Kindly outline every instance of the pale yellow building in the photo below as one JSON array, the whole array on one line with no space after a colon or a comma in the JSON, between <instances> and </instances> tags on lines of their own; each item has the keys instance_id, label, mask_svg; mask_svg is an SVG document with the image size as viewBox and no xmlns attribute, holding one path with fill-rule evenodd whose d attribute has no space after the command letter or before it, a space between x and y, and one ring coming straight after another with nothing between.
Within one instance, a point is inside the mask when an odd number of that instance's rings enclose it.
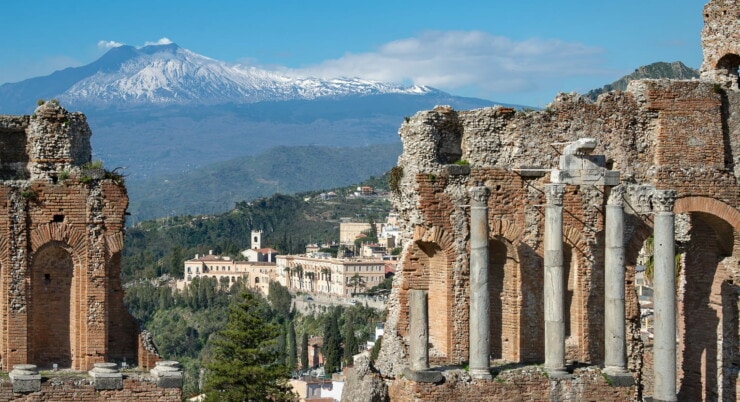
<instances>
[{"instance_id":1,"label":"pale yellow building","mask_svg":"<svg viewBox=\"0 0 740 402\"><path fill-rule=\"evenodd\" d=\"M229 257L210 254L196 257L184 262L184 279L178 282L178 289L183 289L189 285L194 278L213 277L220 283L227 282L231 285L241 278L246 283L248 287L260 291L265 297L268 293L269 281L275 279L276 263L252 261L235 261Z\"/></svg>"},{"instance_id":2,"label":"pale yellow building","mask_svg":"<svg viewBox=\"0 0 740 402\"><path fill-rule=\"evenodd\" d=\"M281 255L276 257L276 277L278 282L291 290L312 293L320 293L349 296L353 293L360 292L380 284L385 279L385 261L378 259L337 259L319 253L311 255Z\"/></svg>"}]
</instances>

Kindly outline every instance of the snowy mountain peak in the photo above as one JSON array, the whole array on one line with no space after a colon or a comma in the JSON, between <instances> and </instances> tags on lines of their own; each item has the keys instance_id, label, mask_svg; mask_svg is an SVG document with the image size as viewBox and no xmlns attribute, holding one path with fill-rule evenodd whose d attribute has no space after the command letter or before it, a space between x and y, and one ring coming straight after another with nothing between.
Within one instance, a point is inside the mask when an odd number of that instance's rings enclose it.
<instances>
[{"instance_id":1,"label":"snowy mountain peak","mask_svg":"<svg viewBox=\"0 0 740 402\"><path fill-rule=\"evenodd\" d=\"M422 86L403 86L356 78L343 78L327 79L296 77L254 67L228 63L206 57L183 48L174 43L143 46L139 48L125 45L113 48L96 61L86 66L64 70L35 80L56 79L55 86L59 92L45 95L75 106L100 107L140 104L196 104L251 103L263 101L302 100L353 95L394 94L420 95L441 92L431 88ZM58 80L62 74L66 84L62 85Z\"/></svg>"}]
</instances>

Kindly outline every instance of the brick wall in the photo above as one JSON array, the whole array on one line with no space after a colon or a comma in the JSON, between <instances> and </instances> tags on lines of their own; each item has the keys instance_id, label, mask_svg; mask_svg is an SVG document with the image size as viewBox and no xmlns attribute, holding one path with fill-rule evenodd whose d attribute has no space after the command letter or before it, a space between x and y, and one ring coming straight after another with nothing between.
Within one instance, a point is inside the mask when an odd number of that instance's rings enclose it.
<instances>
[{"instance_id":1,"label":"brick wall","mask_svg":"<svg viewBox=\"0 0 740 402\"><path fill-rule=\"evenodd\" d=\"M466 373L459 371L445 373L445 382L439 385L415 382L401 378L392 381L389 387L389 398L394 401L465 401L469 402L482 401L549 401L558 400L581 401L597 401L602 402L631 400L636 393L635 387L614 387L608 384L597 370L585 370L576 373L573 379L552 381L538 368L526 368L507 371L500 374L492 380L470 380Z\"/></svg>"},{"instance_id":2,"label":"brick wall","mask_svg":"<svg viewBox=\"0 0 740 402\"><path fill-rule=\"evenodd\" d=\"M146 377L124 377L122 390L104 390L96 391L89 377L76 375L54 377L41 382L41 392L23 393L13 393L12 383L8 380L0 381L0 401L38 401L61 402L91 402L95 401L118 402L138 401L145 402L173 402L182 400L182 390L178 388L158 388L155 382Z\"/></svg>"}]
</instances>

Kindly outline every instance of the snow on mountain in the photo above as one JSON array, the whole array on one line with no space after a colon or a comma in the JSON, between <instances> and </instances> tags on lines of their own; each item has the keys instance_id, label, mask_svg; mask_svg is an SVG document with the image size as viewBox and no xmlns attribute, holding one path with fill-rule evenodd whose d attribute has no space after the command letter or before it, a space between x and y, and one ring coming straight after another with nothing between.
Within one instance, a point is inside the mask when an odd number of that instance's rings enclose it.
<instances>
[{"instance_id":1,"label":"snow on mountain","mask_svg":"<svg viewBox=\"0 0 740 402\"><path fill-rule=\"evenodd\" d=\"M325 97L338 97L350 95L401 94L422 95L440 91L425 86L413 86L409 87L355 78L322 79L293 77L262 69L219 61L194 53L173 43L164 45L152 45L140 48L125 46L113 49L93 64L77 68L89 72L62 93L54 96L66 104L105 106L143 103L166 104L196 104L251 103L263 101L298 100L307 100Z\"/></svg>"}]
</instances>

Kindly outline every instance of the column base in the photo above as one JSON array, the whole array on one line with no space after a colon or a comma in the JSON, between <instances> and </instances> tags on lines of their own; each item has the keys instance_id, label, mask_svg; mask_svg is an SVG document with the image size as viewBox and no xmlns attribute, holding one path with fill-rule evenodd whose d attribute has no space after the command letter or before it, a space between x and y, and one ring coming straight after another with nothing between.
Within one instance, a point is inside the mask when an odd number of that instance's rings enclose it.
<instances>
[{"instance_id":1,"label":"column base","mask_svg":"<svg viewBox=\"0 0 740 402\"><path fill-rule=\"evenodd\" d=\"M608 366L603 369L602 373L606 375L608 378L610 385L620 387L628 387L634 385L634 379L631 373L627 370L623 368L614 366Z\"/></svg>"},{"instance_id":2,"label":"column base","mask_svg":"<svg viewBox=\"0 0 740 402\"><path fill-rule=\"evenodd\" d=\"M476 379L480 379L489 380L493 378L492 373L491 375L490 369L474 369L472 368L468 371L472 378Z\"/></svg>"},{"instance_id":3,"label":"column base","mask_svg":"<svg viewBox=\"0 0 740 402\"><path fill-rule=\"evenodd\" d=\"M545 367L545 370L548 376L549 377L555 379L563 379L572 377L572 375L567 371L565 367L561 367L553 368Z\"/></svg>"},{"instance_id":4,"label":"column base","mask_svg":"<svg viewBox=\"0 0 740 402\"><path fill-rule=\"evenodd\" d=\"M437 371L428 370L420 371L415 371L408 368L403 369L403 376L411 381L429 383L435 383L435 384L443 382L444 378L441 372Z\"/></svg>"}]
</instances>

